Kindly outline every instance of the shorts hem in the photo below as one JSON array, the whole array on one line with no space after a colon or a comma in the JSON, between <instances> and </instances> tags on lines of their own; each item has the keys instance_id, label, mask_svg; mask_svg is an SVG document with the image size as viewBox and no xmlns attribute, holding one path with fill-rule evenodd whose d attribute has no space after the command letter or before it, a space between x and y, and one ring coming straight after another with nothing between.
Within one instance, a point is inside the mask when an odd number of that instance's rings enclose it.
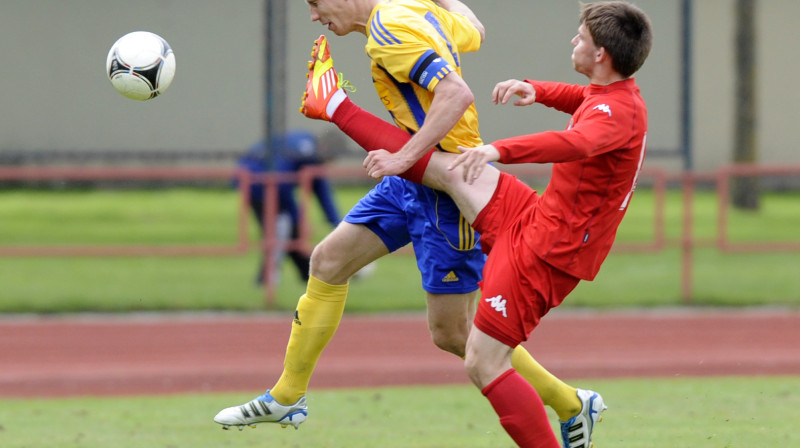
<instances>
[{"instance_id":1,"label":"shorts hem","mask_svg":"<svg viewBox=\"0 0 800 448\"><path fill-rule=\"evenodd\" d=\"M377 223L369 222L360 222L357 220L348 220L347 216L342 220L350 224L359 225L363 225L379 237L390 253L399 249L406 245L399 243L380 227Z\"/></svg>"},{"instance_id":2,"label":"shorts hem","mask_svg":"<svg viewBox=\"0 0 800 448\"><path fill-rule=\"evenodd\" d=\"M523 341L511 337L497 329L486 321L480 318L480 314L476 314L474 321L474 325L481 331L491 337L513 349Z\"/></svg>"},{"instance_id":3,"label":"shorts hem","mask_svg":"<svg viewBox=\"0 0 800 448\"><path fill-rule=\"evenodd\" d=\"M435 294L465 294L472 293L478 290L480 288L476 285L469 287L465 286L460 288L454 288L452 289L440 287L429 287L423 284L423 290L428 293Z\"/></svg>"}]
</instances>

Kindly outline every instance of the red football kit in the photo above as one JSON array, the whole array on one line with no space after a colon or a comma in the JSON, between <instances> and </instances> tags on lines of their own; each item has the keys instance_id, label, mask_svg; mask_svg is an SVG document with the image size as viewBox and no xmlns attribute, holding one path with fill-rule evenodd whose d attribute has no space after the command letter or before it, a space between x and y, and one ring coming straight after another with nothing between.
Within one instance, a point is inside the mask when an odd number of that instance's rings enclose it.
<instances>
[{"instance_id":1,"label":"red football kit","mask_svg":"<svg viewBox=\"0 0 800 448\"><path fill-rule=\"evenodd\" d=\"M480 330L512 347L525 340L548 310L559 305L580 280L593 280L610 249L635 187L646 151L647 110L633 78L602 86L593 84L585 86L527 80L536 89L536 102L573 115L565 131L550 131L498 140L492 144L500 153L502 163L553 163L552 175L545 192L541 195L513 176L503 173L492 198L472 225L481 234L482 247L489 255L485 266L481 300L475 322Z\"/></svg>"}]
</instances>

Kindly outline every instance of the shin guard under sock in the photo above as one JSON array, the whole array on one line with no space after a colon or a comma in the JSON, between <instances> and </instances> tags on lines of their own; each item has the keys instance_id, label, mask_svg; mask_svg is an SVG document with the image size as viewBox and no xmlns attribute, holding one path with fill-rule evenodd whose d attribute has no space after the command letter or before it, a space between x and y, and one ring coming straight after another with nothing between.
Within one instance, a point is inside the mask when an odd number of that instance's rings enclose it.
<instances>
[{"instance_id":1,"label":"shin guard under sock","mask_svg":"<svg viewBox=\"0 0 800 448\"><path fill-rule=\"evenodd\" d=\"M279 403L288 405L294 403L306 393L311 376L321 353L336 331L343 313L349 285L331 285L311 276L308 282L306 293L301 297L298 303L286 352L283 373L270 393Z\"/></svg>"},{"instance_id":2,"label":"shin guard under sock","mask_svg":"<svg viewBox=\"0 0 800 448\"><path fill-rule=\"evenodd\" d=\"M498 415L502 426L511 437L521 448L560 448L560 445L550 425L545 408L532 386L526 381L513 369L509 369L484 388L482 392L490 402Z\"/></svg>"},{"instance_id":3,"label":"shin guard under sock","mask_svg":"<svg viewBox=\"0 0 800 448\"><path fill-rule=\"evenodd\" d=\"M384 149L390 152L398 152L411 137L410 134L364 110L348 99L345 99L337 108L331 119L342 131L368 152L379 149ZM430 150L408 170L398 176L416 183L422 183L422 177L432 154L436 149Z\"/></svg>"}]
</instances>

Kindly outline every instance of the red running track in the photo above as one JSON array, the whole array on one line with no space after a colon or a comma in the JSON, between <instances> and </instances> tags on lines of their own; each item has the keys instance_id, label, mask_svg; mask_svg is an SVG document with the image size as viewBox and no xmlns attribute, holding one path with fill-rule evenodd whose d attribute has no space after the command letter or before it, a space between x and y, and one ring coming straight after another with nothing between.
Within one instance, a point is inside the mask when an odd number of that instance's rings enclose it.
<instances>
[{"instance_id":1,"label":"red running track","mask_svg":"<svg viewBox=\"0 0 800 448\"><path fill-rule=\"evenodd\" d=\"M255 393L272 386L280 374L292 313L248 315L210 314L140 314L123 316L85 315L58 317L13 316L0 318L0 397L149 394L224 391L249 391ZM526 346L543 365L562 378L582 378L800 374L800 311L762 310L675 310L600 312L557 310L545 318ZM422 384L468 383L460 360L435 348L430 341L424 314L397 314L373 316L346 316L319 363L310 387L321 388Z\"/></svg>"}]
</instances>

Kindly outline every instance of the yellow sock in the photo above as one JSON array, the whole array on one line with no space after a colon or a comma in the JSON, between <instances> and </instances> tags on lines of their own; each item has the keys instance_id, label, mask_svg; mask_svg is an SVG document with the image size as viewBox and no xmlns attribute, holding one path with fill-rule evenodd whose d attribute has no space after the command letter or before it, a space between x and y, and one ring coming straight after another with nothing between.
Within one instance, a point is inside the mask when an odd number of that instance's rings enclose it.
<instances>
[{"instance_id":1,"label":"yellow sock","mask_svg":"<svg viewBox=\"0 0 800 448\"><path fill-rule=\"evenodd\" d=\"M575 388L568 385L553 375L537 362L520 344L512 353L511 363L518 373L534 387L545 405L550 406L557 414L561 421L565 421L575 416L580 412L582 405Z\"/></svg>"},{"instance_id":2,"label":"yellow sock","mask_svg":"<svg viewBox=\"0 0 800 448\"><path fill-rule=\"evenodd\" d=\"M321 353L336 331L343 313L349 285L331 285L311 276L308 282L306 293L299 299L286 352L283 373L269 393L281 404L293 404L306 393L311 376Z\"/></svg>"}]
</instances>

